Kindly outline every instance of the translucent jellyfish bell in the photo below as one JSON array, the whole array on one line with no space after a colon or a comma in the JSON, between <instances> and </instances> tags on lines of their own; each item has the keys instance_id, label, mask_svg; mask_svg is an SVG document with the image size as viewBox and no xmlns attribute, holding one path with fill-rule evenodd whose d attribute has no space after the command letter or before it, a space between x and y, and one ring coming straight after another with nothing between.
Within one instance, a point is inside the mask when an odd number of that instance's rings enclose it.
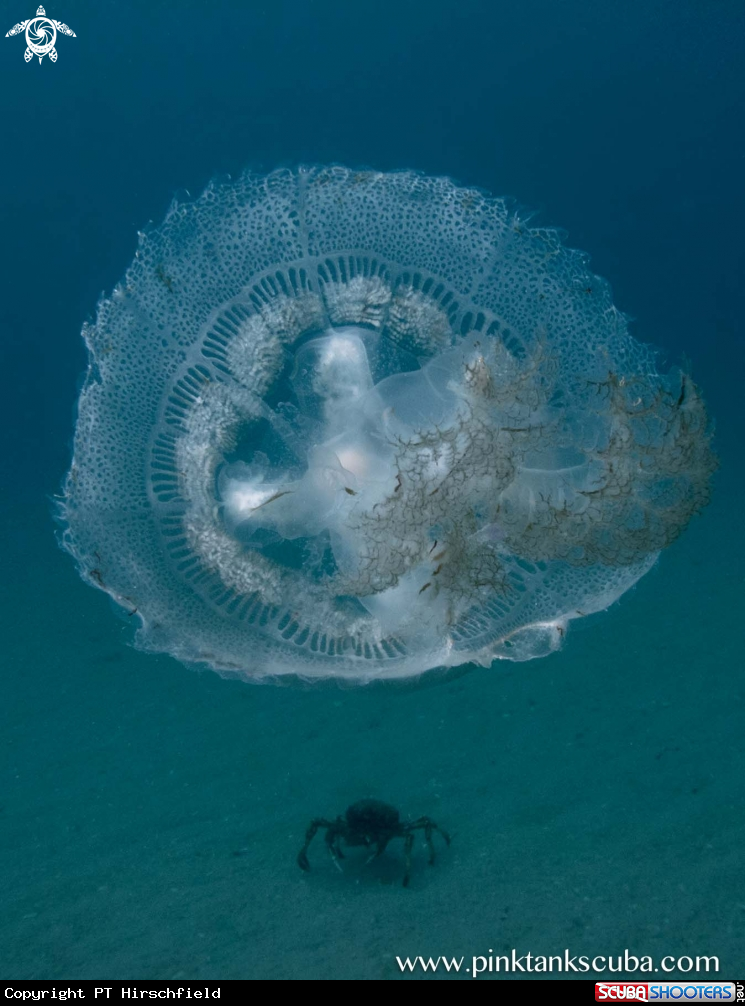
<instances>
[{"instance_id":1,"label":"translucent jellyfish bell","mask_svg":"<svg viewBox=\"0 0 745 1006\"><path fill-rule=\"evenodd\" d=\"M435 667L541 657L560 646L568 621L606 608L637 581L706 501L713 462L704 407L692 381L679 371L658 375L653 351L633 340L604 283L588 273L585 257L563 247L554 231L527 229L500 200L413 173L351 172L338 167L284 171L210 188L194 204L173 205L162 225L141 236L135 263L84 333L90 356L63 507L64 542L88 582L105 590L133 616L139 646L247 679L289 674L357 680L410 677Z\"/></svg>"}]
</instances>

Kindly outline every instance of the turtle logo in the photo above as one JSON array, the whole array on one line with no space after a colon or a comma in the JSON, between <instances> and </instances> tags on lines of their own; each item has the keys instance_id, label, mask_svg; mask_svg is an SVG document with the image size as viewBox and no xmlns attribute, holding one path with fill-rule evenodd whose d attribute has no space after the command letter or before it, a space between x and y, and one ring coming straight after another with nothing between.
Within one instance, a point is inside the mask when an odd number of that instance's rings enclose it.
<instances>
[{"instance_id":1,"label":"turtle logo","mask_svg":"<svg viewBox=\"0 0 745 1006\"><path fill-rule=\"evenodd\" d=\"M76 37L74 32L65 24L47 17L43 6L39 6L35 17L15 25L6 33L6 37L13 36L25 31L27 46L23 57L27 63L36 55L40 63L47 54L52 62L56 62L58 55L55 46L58 32L69 36Z\"/></svg>"}]
</instances>

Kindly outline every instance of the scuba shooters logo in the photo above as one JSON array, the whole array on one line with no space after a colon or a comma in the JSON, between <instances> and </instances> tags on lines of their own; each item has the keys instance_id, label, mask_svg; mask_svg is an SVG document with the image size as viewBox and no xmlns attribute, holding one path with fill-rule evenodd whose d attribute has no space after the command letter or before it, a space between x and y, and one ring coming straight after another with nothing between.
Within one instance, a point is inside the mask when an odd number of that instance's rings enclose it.
<instances>
[{"instance_id":1,"label":"scuba shooters logo","mask_svg":"<svg viewBox=\"0 0 745 1006\"><path fill-rule=\"evenodd\" d=\"M6 34L6 38L25 32L27 47L24 53L24 58L27 63L31 61L34 56L38 56L40 64L46 54L53 63L59 58L55 46L58 32L76 38L75 33L64 23L47 17L43 6L39 6L34 18L18 23L11 28Z\"/></svg>"},{"instance_id":2,"label":"scuba shooters logo","mask_svg":"<svg viewBox=\"0 0 745 1006\"><path fill-rule=\"evenodd\" d=\"M643 1002L657 1002L661 1003L680 1002L740 1002L745 1000L745 987L741 981L725 982L694 981L679 982L595 982L595 1000L599 1002L616 1002L633 1000Z\"/></svg>"}]
</instances>

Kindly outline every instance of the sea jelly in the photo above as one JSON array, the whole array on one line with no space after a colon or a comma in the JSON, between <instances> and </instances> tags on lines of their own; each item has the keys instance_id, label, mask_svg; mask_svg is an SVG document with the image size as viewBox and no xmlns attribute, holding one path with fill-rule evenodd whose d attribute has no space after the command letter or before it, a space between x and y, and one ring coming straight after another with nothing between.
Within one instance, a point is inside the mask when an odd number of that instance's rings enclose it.
<instances>
[{"instance_id":1,"label":"sea jelly","mask_svg":"<svg viewBox=\"0 0 745 1006\"><path fill-rule=\"evenodd\" d=\"M633 339L604 282L589 272L586 256L563 247L556 231L530 227L501 200L412 172L380 173L332 167L288 170L212 185L195 202L173 203L163 224L144 233L130 271L82 332L90 352L62 508L63 542L89 583L107 592L133 620L138 646L245 679L291 674L310 679L334 676L356 681L409 677L437 667L539 657L559 647L569 621L607 608L644 575L706 501L714 464L705 407L692 380L678 369L659 374L655 351Z\"/></svg>"}]
</instances>

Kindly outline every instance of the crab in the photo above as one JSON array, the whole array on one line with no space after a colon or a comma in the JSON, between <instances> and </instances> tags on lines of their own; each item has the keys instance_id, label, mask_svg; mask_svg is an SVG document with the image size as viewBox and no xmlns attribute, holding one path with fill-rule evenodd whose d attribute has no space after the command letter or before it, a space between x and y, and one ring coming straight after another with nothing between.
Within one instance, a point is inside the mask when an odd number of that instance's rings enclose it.
<instances>
[{"instance_id":1,"label":"crab","mask_svg":"<svg viewBox=\"0 0 745 1006\"><path fill-rule=\"evenodd\" d=\"M427 816L421 817L411 822L401 822L398 809L377 799L364 799L354 803L347 808L343 817L339 816L333 821L322 818L313 819L307 829L304 844L297 857L298 866L305 871L311 870L307 855L307 849L320 828L326 828L325 843L335 863L340 870L339 860L345 858L340 846L341 841L348 846L375 846L375 850L367 862L380 856L392 838L403 838L405 859L403 883L404 888L409 884L412 850L415 830L423 829L425 841L428 845L430 866L435 862L435 850L432 838L433 831L439 832L446 844L450 845L450 836Z\"/></svg>"}]
</instances>

